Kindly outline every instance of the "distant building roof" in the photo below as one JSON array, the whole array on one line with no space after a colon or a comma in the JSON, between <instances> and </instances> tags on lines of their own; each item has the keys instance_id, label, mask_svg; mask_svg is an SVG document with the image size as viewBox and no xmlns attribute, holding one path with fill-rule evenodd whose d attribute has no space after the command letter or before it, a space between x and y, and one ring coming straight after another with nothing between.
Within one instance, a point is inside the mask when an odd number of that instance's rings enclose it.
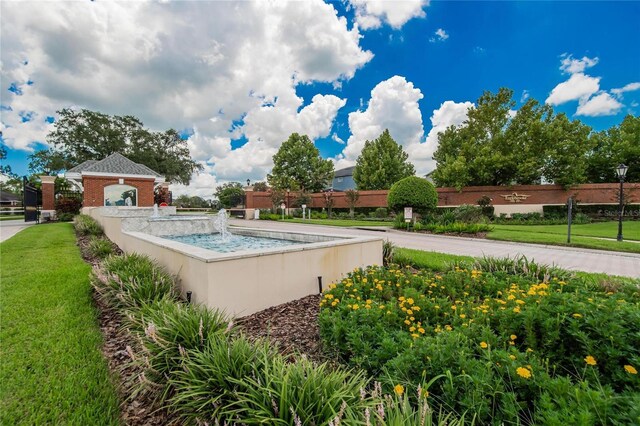
<instances>
[{"instance_id":1,"label":"distant building roof","mask_svg":"<svg viewBox=\"0 0 640 426\"><path fill-rule=\"evenodd\" d=\"M121 154L116 152L101 160L88 160L68 170L65 174L68 178L73 178L75 174L78 177L83 174L99 174L103 173L125 175L134 175L153 176L157 178L162 178L160 174L146 166L132 161Z\"/></svg>"},{"instance_id":2,"label":"distant building roof","mask_svg":"<svg viewBox=\"0 0 640 426\"><path fill-rule=\"evenodd\" d=\"M345 191L351 189L355 189L356 185L353 179L353 171L355 168L355 166L345 168L335 171L334 176L332 183L332 189L336 191Z\"/></svg>"},{"instance_id":3,"label":"distant building roof","mask_svg":"<svg viewBox=\"0 0 640 426\"><path fill-rule=\"evenodd\" d=\"M0 190L0 202L3 203L20 202L22 201L22 197L20 197L20 196L4 190Z\"/></svg>"},{"instance_id":4,"label":"distant building roof","mask_svg":"<svg viewBox=\"0 0 640 426\"><path fill-rule=\"evenodd\" d=\"M353 176L353 171L355 168L355 166L350 166L352 167L348 167L335 171L334 176L337 177Z\"/></svg>"}]
</instances>

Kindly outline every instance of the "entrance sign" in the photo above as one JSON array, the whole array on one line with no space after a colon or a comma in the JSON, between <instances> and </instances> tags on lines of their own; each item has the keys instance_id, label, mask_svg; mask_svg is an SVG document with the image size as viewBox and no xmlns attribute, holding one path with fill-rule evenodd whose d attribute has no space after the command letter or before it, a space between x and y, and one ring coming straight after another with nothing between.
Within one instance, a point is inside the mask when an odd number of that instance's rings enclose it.
<instances>
[{"instance_id":1,"label":"entrance sign","mask_svg":"<svg viewBox=\"0 0 640 426\"><path fill-rule=\"evenodd\" d=\"M412 219L412 207L405 207L404 210L404 217L406 222L410 222Z\"/></svg>"}]
</instances>

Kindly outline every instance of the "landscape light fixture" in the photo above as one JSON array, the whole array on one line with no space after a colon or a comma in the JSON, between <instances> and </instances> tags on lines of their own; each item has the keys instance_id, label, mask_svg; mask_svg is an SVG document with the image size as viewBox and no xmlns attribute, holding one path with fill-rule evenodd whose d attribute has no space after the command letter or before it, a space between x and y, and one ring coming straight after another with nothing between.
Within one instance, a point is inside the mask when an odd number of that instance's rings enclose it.
<instances>
[{"instance_id":1,"label":"landscape light fixture","mask_svg":"<svg viewBox=\"0 0 640 426\"><path fill-rule=\"evenodd\" d=\"M619 198L619 217L618 230L617 241L623 241L622 229L623 207L623 186L625 177L629 167L621 163L616 167L616 173L620 181Z\"/></svg>"}]
</instances>

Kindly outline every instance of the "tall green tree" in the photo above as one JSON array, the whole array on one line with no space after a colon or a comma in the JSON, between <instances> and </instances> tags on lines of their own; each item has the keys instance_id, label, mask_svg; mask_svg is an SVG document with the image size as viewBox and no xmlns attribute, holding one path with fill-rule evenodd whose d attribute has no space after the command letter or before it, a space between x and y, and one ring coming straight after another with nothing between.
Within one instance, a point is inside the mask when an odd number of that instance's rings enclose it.
<instances>
[{"instance_id":1,"label":"tall green tree","mask_svg":"<svg viewBox=\"0 0 640 426\"><path fill-rule=\"evenodd\" d=\"M586 181L586 154L591 146L588 136L591 129L579 121L571 121L563 114L554 115L551 106L541 104L534 99L530 99L514 114L513 90L502 88L497 93L485 92L478 100L475 108L469 110L467 120L459 127L452 126L439 134L439 145L433 157L438 165L432 176L438 186L450 186L458 188L473 185L487 185L536 184L544 180L567 186Z\"/></svg>"},{"instance_id":2,"label":"tall green tree","mask_svg":"<svg viewBox=\"0 0 640 426\"><path fill-rule=\"evenodd\" d=\"M274 165L271 173L267 177L269 185L277 190L284 190L288 189L305 192L319 192L326 188L333 177L334 170L332 161L321 158L318 150L308 136L293 133L281 146L273 158Z\"/></svg>"},{"instance_id":3,"label":"tall green tree","mask_svg":"<svg viewBox=\"0 0 640 426\"><path fill-rule=\"evenodd\" d=\"M618 178L614 169L621 162L629 167L625 181L630 182L640 182L640 116L626 115L621 124L604 131L592 133L591 137L593 149L588 153L586 172L588 182L596 183L617 182Z\"/></svg>"},{"instance_id":4,"label":"tall green tree","mask_svg":"<svg viewBox=\"0 0 640 426\"><path fill-rule=\"evenodd\" d=\"M408 160L408 155L403 149L391 136L387 128L385 131L376 139L372 141L366 141L363 149L357 160L353 175L354 180L359 190L377 190L388 189L396 182L406 177L415 175L415 168Z\"/></svg>"},{"instance_id":5,"label":"tall green tree","mask_svg":"<svg viewBox=\"0 0 640 426\"><path fill-rule=\"evenodd\" d=\"M225 208L231 208L243 203L244 203L245 195L243 187L241 183L237 182L229 182L217 187L214 195L218 199L221 206Z\"/></svg>"},{"instance_id":6,"label":"tall green tree","mask_svg":"<svg viewBox=\"0 0 640 426\"><path fill-rule=\"evenodd\" d=\"M54 128L46 138L52 148L37 152L31 156L30 167L32 171L48 173L70 168L87 160L100 160L115 152L119 152L133 161L143 164L163 175L170 182L188 184L193 173L202 170L202 166L191 159L187 144L174 129L158 132L149 131L138 118L131 116L113 116L85 109L80 110L65 109L58 111L58 118L54 124Z\"/></svg>"}]
</instances>

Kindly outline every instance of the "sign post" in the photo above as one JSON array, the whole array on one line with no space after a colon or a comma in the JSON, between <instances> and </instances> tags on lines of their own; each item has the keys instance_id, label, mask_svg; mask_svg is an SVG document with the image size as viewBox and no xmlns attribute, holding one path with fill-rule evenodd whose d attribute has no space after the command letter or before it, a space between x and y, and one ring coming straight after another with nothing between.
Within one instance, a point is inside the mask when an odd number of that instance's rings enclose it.
<instances>
[{"instance_id":1,"label":"sign post","mask_svg":"<svg viewBox=\"0 0 640 426\"><path fill-rule=\"evenodd\" d=\"M568 208L568 219L567 217L568 222L568 226L567 243L571 243L571 233L572 217L572 213L573 201L572 197L569 197L567 204Z\"/></svg>"},{"instance_id":2,"label":"sign post","mask_svg":"<svg viewBox=\"0 0 640 426\"><path fill-rule=\"evenodd\" d=\"M283 202L280 206L282 213L282 220L286 219L285 218L285 210L286 206Z\"/></svg>"},{"instance_id":3,"label":"sign post","mask_svg":"<svg viewBox=\"0 0 640 426\"><path fill-rule=\"evenodd\" d=\"M407 230L409 230L410 224L412 220L413 216L412 211L412 207L405 207L404 210L404 217L405 221L407 224Z\"/></svg>"},{"instance_id":4,"label":"sign post","mask_svg":"<svg viewBox=\"0 0 640 426\"><path fill-rule=\"evenodd\" d=\"M303 211L302 212L302 218L305 219L305 216L306 206L307 208L306 204L302 204L301 206Z\"/></svg>"}]
</instances>

